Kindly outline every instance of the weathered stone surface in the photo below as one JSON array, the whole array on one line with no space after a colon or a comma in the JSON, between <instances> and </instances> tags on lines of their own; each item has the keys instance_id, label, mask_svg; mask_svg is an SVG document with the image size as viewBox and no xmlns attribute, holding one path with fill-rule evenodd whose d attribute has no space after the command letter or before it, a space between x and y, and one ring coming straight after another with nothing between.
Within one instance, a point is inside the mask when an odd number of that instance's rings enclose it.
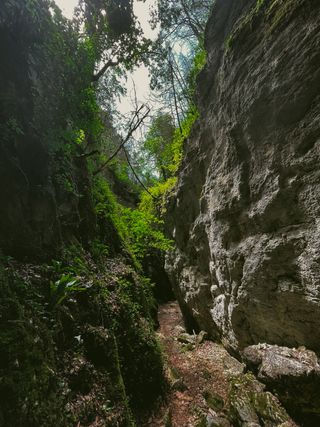
<instances>
[{"instance_id":1,"label":"weathered stone surface","mask_svg":"<svg viewBox=\"0 0 320 427\"><path fill-rule=\"evenodd\" d=\"M281 406L277 398L270 393L264 391L264 386L255 379L252 374L241 375L237 377L233 378L230 394L230 416L235 426L258 427L262 425L267 426L293 426L294 424L290 419L287 413Z\"/></svg>"},{"instance_id":2,"label":"weathered stone surface","mask_svg":"<svg viewBox=\"0 0 320 427\"><path fill-rule=\"evenodd\" d=\"M314 422L319 419L320 415L320 398L319 394L320 386L320 365L319 360L315 353L302 347L295 349L291 349L274 345L260 344L245 348L243 352L243 357L246 363L257 373L258 379L267 384L270 389L278 394L282 401L291 412L305 421L308 418L313 418Z\"/></svg>"},{"instance_id":3,"label":"weathered stone surface","mask_svg":"<svg viewBox=\"0 0 320 427\"><path fill-rule=\"evenodd\" d=\"M175 196L169 204L167 220L169 232L176 240L176 251L168 256L167 266L188 325L194 328L207 330L212 337L220 339L230 349L238 351L248 346L262 342L291 347L305 346L320 352L320 116L319 111L320 89L320 4L318 0L263 1L235 0L217 0L206 30L207 65L199 78L198 91L200 118L187 142Z\"/></svg>"},{"instance_id":4,"label":"weathered stone surface","mask_svg":"<svg viewBox=\"0 0 320 427\"><path fill-rule=\"evenodd\" d=\"M258 375L260 379L265 379L269 381L275 381L281 377L299 377L308 376L312 374L318 375L320 380L320 366L318 357L315 353L302 347L297 349L293 348L281 347L274 345L260 344L258 345L250 346L244 349L243 354L244 359L247 364L252 365L259 368L259 373Z\"/></svg>"}]
</instances>

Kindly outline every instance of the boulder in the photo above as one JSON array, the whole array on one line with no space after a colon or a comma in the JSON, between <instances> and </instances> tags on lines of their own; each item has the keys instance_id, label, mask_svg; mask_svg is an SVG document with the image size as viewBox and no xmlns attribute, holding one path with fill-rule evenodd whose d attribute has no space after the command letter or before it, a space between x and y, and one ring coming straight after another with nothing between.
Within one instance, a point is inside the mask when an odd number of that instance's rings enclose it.
<instances>
[{"instance_id":1,"label":"boulder","mask_svg":"<svg viewBox=\"0 0 320 427\"><path fill-rule=\"evenodd\" d=\"M243 358L246 363L257 375L258 379L266 384L268 388L278 395L283 403L290 413L294 414L298 420L308 421L320 425L320 361L315 353L303 347L295 348L280 347L275 345L260 344L245 348L243 352Z\"/></svg>"}]
</instances>

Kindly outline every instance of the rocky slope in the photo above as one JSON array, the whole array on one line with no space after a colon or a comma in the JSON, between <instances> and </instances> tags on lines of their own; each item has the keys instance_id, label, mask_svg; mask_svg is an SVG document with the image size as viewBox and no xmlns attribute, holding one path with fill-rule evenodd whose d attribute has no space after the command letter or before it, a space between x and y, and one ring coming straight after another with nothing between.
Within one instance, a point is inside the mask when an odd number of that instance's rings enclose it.
<instances>
[{"instance_id":1,"label":"rocky slope","mask_svg":"<svg viewBox=\"0 0 320 427\"><path fill-rule=\"evenodd\" d=\"M167 266L187 322L191 328L208 330L212 337L220 339L228 348L238 352L250 345L262 342L292 347L301 345L318 352L320 348L320 314L319 201L320 170L319 165L320 119L319 110L320 88L320 3L316 0L217 0L206 30L205 45L208 55L207 64L198 81L200 119L187 143L175 197L171 199L167 217L169 231L176 241L176 251L167 259Z\"/></svg>"}]
</instances>

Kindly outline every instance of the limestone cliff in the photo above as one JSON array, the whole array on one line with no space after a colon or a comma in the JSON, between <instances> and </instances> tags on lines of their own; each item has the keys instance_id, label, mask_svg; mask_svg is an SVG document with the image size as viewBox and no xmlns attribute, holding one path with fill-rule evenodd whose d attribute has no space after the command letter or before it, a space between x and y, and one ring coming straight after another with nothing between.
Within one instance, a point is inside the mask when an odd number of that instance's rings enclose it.
<instances>
[{"instance_id":1,"label":"limestone cliff","mask_svg":"<svg viewBox=\"0 0 320 427\"><path fill-rule=\"evenodd\" d=\"M263 342L291 347L303 345L316 351L320 350L320 173L319 161L320 125L319 103L320 97L320 4L318 0L217 0L206 30L205 45L208 55L207 65L198 79L198 103L200 118L186 146L175 197L171 199L168 211L168 227L176 242L176 250L166 262L186 319L191 327L205 329L231 349L238 351L249 345Z\"/></svg>"}]
</instances>

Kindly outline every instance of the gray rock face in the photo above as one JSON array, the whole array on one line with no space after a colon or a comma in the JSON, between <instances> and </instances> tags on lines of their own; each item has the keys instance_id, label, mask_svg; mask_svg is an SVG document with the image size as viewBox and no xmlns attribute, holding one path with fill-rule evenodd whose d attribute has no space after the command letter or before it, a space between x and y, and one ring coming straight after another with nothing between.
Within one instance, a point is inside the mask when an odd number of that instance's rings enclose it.
<instances>
[{"instance_id":1,"label":"gray rock face","mask_svg":"<svg viewBox=\"0 0 320 427\"><path fill-rule=\"evenodd\" d=\"M258 379L265 383L274 393L275 391L287 409L299 419L304 421L308 420L310 425L319 425L320 413L320 362L315 353L302 347L295 349L291 349L274 345L260 344L245 348L243 352L243 357L248 366L252 368L257 374ZM314 424L310 424L312 420Z\"/></svg>"},{"instance_id":2,"label":"gray rock face","mask_svg":"<svg viewBox=\"0 0 320 427\"><path fill-rule=\"evenodd\" d=\"M175 197L170 200L167 219L169 231L176 241L176 251L167 258L167 267L187 322L193 328L204 329L230 349L238 351L250 345L262 342L291 347L304 346L320 352L320 110L320 4L318 0L257 1L241 0L217 0L206 30L207 65L199 77L198 92L200 118L187 142Z\"/></svg>"}]
</instances>

